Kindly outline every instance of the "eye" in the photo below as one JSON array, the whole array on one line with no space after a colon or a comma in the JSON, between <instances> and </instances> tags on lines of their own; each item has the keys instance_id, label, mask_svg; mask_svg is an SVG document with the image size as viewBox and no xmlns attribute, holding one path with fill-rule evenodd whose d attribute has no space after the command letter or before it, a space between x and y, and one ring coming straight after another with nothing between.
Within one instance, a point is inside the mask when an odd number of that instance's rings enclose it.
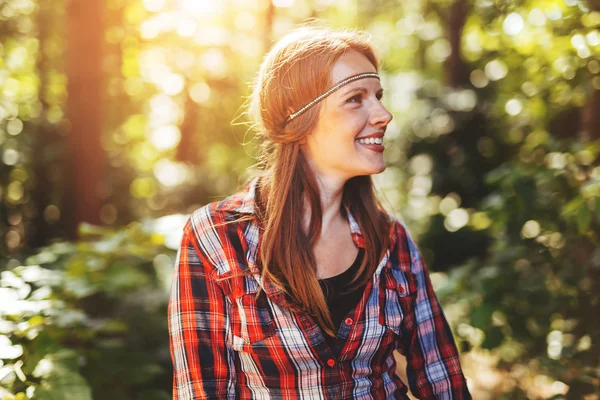
<instances>
[{"instance_id":1,"label":"eye","mask_svg":"<svg viewBox=\"0 0 600 400\"><path fill-rule=\"evenodd\" d=\"M350 98L345 102L350 103L354 103L355 101L352 100L356 100L359 104L361 100L361 95L356 95Z\"/></svg>"}]
</instances>

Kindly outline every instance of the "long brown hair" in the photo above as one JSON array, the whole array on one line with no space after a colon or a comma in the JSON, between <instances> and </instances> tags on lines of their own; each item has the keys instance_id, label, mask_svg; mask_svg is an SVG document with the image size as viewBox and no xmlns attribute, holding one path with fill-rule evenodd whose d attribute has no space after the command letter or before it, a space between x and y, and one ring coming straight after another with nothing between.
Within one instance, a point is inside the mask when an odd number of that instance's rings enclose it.
<instances>
[{"instance_id":1,"label":"long brown hair","mask_svg":"<svg viewBox=\"0 0 600 400\"><path fill-rule=\"evenodd\" d=\"M319 103L281 128L283 122L292 110L296 110L325 91L333 84L330 73L334 64L347 50L354 50L366 56L378 71L378 61L366 33L347 29L335 29L313 26L303 26L285 36L277 42L264 58L254 83L248 111L263 145L259 161L261 171L257 186L258 200L256 204L257 216L263 231L259 254L262 277L283 289L295 305L307 311L328 334L335 336L336 331L317 277L313 248L320 235L322 223L321 199L317 182L301 150L301 143L316 125L321 107ZM370 176L358 176L348 180L344 186L343 203L348 204L364 236L365 256L350 289L358 288L371 279L377 264L388 248L390 221L377 196ZM310 205L311 215L308 233L303 231L302 224L305 195Z\"/></svg>"}]
</instances>

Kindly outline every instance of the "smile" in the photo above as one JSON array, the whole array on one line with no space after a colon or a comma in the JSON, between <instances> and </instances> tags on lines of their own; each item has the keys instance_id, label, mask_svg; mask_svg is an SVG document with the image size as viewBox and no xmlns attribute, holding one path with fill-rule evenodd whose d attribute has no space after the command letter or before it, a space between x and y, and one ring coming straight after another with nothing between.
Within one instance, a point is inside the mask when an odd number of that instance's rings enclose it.
<instances>
[{"instance_id":1,"label":"smile","mask_svg":"<svg viewBox=\"0 0 600 400\"><path fill-rule=\"evenodd\" d=\"M363 138L355 140L362 144L382 144L383 142L383 138L376 138L373 137L369 138Z\"/></svg>"},{"instance_id":2,"label":"smile","mask_svg":"<svg viewBox=\"0 0 600 400\"><path fill-rule=\"evenodd\" d=\"M362 146L368 149L379 153L383 152L385 148L382 144L384 139L380 138L368 138L366 139L362 139L356 140L354 141L358 143Z\"/></svg>"}]
</instances>

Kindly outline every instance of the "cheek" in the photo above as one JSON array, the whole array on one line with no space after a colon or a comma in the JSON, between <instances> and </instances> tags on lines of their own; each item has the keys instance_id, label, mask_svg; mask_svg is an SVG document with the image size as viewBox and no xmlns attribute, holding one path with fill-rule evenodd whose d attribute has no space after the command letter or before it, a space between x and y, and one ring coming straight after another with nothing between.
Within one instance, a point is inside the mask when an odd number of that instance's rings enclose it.
<instances>
[{"instance_id":1,"label":"cheek","mask_svg":"<svg viewBox=\"0 0 600 400\"><path fill-rule=\"evenodd\" d=\"M356 111L352 113L347 113L346 117L341 122L345 132L348 136L352 136L354 138L362 132L365 128L368 123L368 115L364 112Z\"/></svg>"}]
</instances>

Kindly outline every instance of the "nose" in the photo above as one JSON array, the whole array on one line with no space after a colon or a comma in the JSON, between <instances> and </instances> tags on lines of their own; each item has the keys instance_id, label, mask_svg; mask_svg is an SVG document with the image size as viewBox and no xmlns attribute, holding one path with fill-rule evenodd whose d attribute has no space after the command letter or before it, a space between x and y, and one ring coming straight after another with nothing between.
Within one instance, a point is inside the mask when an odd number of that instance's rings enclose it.
<instances>
[{"instance_id":1,"label":"nose","mask_svg":"<svg viewBox=\"0 0 600 400\"><path fill-rule=\"evenodd\" d=\"M373 111L372 109L370 120L371 125L376 126L386 126L393 119L393 115L389 112L381 102L377 101L374 106Z\"/></svg>"}]
</instances>

